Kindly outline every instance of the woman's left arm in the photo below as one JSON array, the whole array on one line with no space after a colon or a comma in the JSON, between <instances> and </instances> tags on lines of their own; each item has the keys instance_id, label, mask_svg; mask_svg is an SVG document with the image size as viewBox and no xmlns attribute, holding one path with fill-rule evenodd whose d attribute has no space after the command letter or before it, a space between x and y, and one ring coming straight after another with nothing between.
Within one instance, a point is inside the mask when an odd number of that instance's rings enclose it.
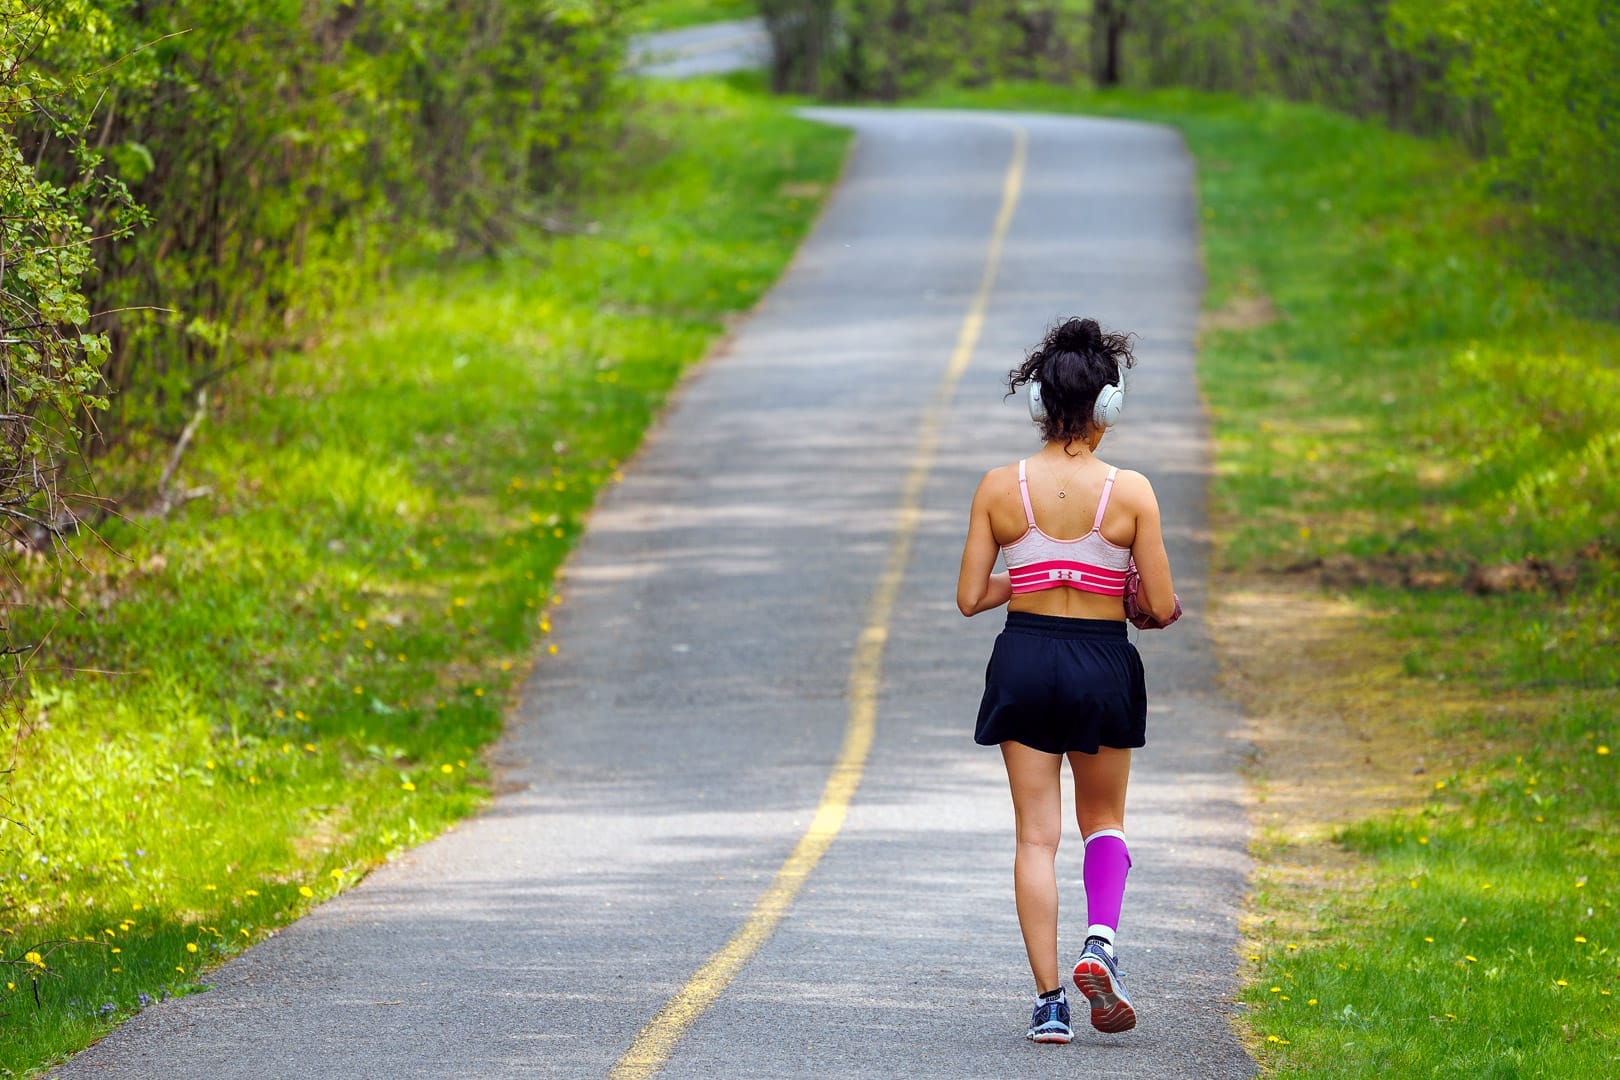
<instances>
[{"instance_id":1,"label":"woman's left arm","mask_svg":"<svg viewBox=\"0 0 1620 1080\"><path fill-rule=\"evenodd\" d=\"M970 514L970 521L961 562L957 593L957 606L964 616L971 616L1006 604L1012 595L1009 573L992 573L1000 549L993 535L988 506L990 499L990 477L987 473L975 493Z\"/></svg>"}]
</instances>

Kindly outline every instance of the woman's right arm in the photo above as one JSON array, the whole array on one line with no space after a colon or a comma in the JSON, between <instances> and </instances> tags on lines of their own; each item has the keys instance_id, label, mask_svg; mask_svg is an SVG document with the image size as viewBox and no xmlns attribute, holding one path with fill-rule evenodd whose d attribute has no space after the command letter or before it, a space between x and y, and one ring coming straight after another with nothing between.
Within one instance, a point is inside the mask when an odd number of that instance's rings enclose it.
<instances>
[{"instance_id":1,"label":"woman's right arm","mask_svg":"<svg viewBox=\"0 0 1620 1080\"><path fill-rule=\"evenodd\" d=\"M1144 477L1140 477L1139 490L1134 493L1137 513L1136 531L1131 550L1140 575L1139 606L1162 624L1170 619L1177 606L1168 555L1163 538L1160 511L1151 485Z\"/></svg>"},{"instance_id":2,"label":"woman's right arm","mask_svg":"<svg viewBox=\"0 0 1620 1080\"><path fill-rule=\"evenodd\" d=\"M989 506L992 499L991 474L987 474L980 484L974 496L959 574L957 597L958 608L964 616L971 616L1006 604L1011 596L1010 576L1007 572L993 573L994 564L1000 551L991 527Z\"/></svg>"}]
</instances>

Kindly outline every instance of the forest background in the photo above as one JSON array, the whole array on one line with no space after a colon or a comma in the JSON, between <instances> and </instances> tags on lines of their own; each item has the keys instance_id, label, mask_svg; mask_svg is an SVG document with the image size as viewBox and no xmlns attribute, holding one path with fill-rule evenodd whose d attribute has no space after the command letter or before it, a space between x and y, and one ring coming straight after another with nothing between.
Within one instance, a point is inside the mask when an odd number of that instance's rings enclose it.
<instances>
[{"instance_id":1,"label":"forest background","mask_svg":"<svg viewBox=\"0 0 1620 1080\"><path fill-rule=\"evenodd\" d=\"M259 492L249 444L190 466L209 426L296 447L299 430L374 424L353 438L413 438L373 412L341 413L344 343L361 342L382 294L405 296L408 311L455 274L573 274L592 281L580 305L599 302L603 196L626 196L625 163L651 175L702 139L694 115L747 115L758 140L787 139L785 123L730 95L698 102L639 89L623 69L630 34L694 18L691 4L616 0L373 0L369 2L0 0L0 382L0 520L9 571L5 633L14 770L0 778L0 879L11 1012L51 1032L11 1065L59 1056L149 995L191 985L185 964L132 968L106 1003L79 1001L56 980L89 937L141 935L129 830L95 827L143 785L198 784L216 813L227 766L249 788L274 783L269 762L302 761L306 786L289 783L289 831L353 839L271 845L263 864L284 889L245 919L244 941L477 803L477 750L497 729L502 676L544 630L549 579L597 485L610 479L676 370L765 285L814 211L814 194L753 225L761 247L677 304L664 278L649 278L642 304L674 325L626 332L623 370L599 362L609 331L524 328L559 354L547 387L570 403L553 421L580 425L633 393L637 334L681 342L682 358L636 387L625 430L586 453L572 434L501 482L457 449L389 475L340 455L311 457L309 484ZM1467 159L1494 209L1480 227L1506 238L1498 249L1572 312L1609 322L1620 314L1613 278L1620 238L1620 28L1602 0L1547 6L1499 0L761 0L775 46L774 89L824 98L895 101L1034 83L1081 95L1171 87L1304 103L1428 138ZM1573 389L1543 391L1514 356L1539 345L1524 335L1474 353L1469 394L1500 399L1482 414L1518 434L1458 450L1486 477L1553 427L1564 434L1544 476L1513 477L1520 505L1559 502L1558 512L1478 528L1450 562L1434 554L1463 523L1439 522L1383 552L1346 538L1363 588L1424 574L1550 627L1561 618L1591 635L1610 625L1613 596L1569 604L1569 592L1612 566L1620 487L1611 369L1576 348L1538 361ZM390 559L414 574L461 549L454 516L412 486L460 490L472 479L537 539L512 610L478 616L472 588L512 535L480 537L443 581L416 583L451 627L396 653L439 670L424 681L378 673L384 637L415 624L377 566ZM218 566L243 539L210 522L234 517L296 537L309 571L285 626L252 608L289 566ZM759 190L823 184L838 157L836 140L781 155ZM223 922L201 895L149 926L152 950L197 951L195 927ZM352 787L385 776L389 790L427 793L432 773L436 810L390 804L366 818ZM199 888L244 860L224 839L205 867L173 860L164 873ZM298 693L339 636L357 658ZM221 577L220 591L175 615L199 575ZM661 238L652 232L612 253L639 266ZM85 913L110 891L128 893L116 919ZM454 443L458 417L435 415L427 430ZM449 341L466 327L437 322L414 331ZM365 390L387 383L356 359ZM321 627L307 655L288 643ZM421 736L424 714L451 732Z\"/></svg>"}]
</instances>

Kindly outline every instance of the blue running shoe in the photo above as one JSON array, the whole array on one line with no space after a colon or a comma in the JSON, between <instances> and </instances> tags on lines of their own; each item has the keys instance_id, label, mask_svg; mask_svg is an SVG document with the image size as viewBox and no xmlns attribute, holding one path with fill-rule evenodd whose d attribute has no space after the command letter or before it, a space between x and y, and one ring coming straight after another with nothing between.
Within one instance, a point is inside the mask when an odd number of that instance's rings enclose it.
<instances>
[{"instance_id":1,"label":"blue running shoe","mask_svg":"<svg viewBox=\"0 0 1620 1080\"><path fill-rule=\"evenodd\" d=\"M1043 1001L1035 1008L1027 1035L1028 1040L1040 1043L1068 1043L1072 1038L1072 1031L1070 1025L1070 1010L1066 1000L1061 997L1055 1000Z\"/></svg>"},{"instance_id":2,"label":"blue running shoe","mask_svg":"<svg viewBox=\"0 0 1620 1080\"><path fill-rule=\"evenodd\" d=\"M1100 937L1088 938L1080 960L1074 970L1074 981L1077 989L1088 1000L1091 1010L1091 1024L1096 1030L1106 1033L1120 1033L1136 1027L1136 1014L1123 985L1117 961Z\"/></svg>"}]
</instances>

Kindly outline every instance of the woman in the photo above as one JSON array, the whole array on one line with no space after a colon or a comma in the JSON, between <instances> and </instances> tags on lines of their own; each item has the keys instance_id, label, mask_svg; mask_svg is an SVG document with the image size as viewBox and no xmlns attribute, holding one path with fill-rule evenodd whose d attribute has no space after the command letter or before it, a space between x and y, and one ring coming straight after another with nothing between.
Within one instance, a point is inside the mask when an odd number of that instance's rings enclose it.
<instances>
[{"instance_id":1,"label":"woman","mask_svg":"<svg viewBox=\"0 0 1620 1080\"><path fill-rule=\"evenodd\" d=\"M1069 319L1054 327L1008 379L1012 392L1029 387L1030 409L1045 443L1035 456L987 472L975 493L958 582L958 607L966 617L1007 604L1007 624L993 647L974 739L982 745L999 745L1008 775L1016 821L1015 890L1017 912L1038 995L1028 1037L1037 1042L1068 1043L1070 1010L1058 975L1056 853L1061 833L1061 761L1067 756L1074 778L1076 814L1085 846L1083 877L1088 911L1087 939L1074 973L1075 986L1090 1004L1092 1026L1103 1032L1122 1032L1135 1026L1136 1015L1120 978L1114 942L1130 859L1122 827L1132 749L1145 745L1146 694L1141 659L1126 634L1127 578L1133 576L1132 621L1145 629L1166 626L1180 615L1153 488L1143 475L1109 466L1095 452L1123 403L1123 371L1134 363L1127 334L1105 334L1092 319ZM999 552L1008 570L992 572Z\"/></svg>"}]
</instances>

